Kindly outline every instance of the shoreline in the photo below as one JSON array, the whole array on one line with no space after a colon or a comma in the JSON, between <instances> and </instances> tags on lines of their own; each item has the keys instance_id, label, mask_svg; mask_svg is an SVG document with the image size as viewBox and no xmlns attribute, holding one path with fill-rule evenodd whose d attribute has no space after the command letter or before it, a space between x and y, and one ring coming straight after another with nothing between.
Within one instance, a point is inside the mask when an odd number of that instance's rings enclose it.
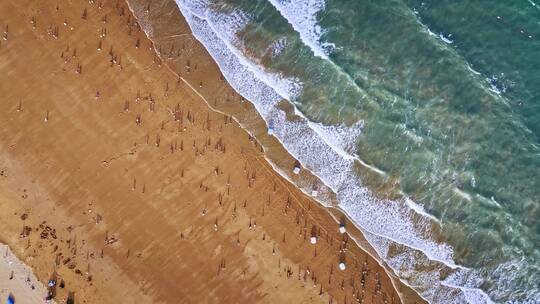
<instances>
[{"instance_id":1,"label":"shoreline","mask_svg":"<svg viewBox=\"0 0 540 304\"><path fill-rule=\"evenodd\" d=\"M354 225L352 238L356 245L377 261L391 278L394 288L402 293L401 300L407 303L427 301L403 282L386 266L382 266L382 260L364 237L359 227L351 218L337 203L334 192L329 188L325 190L325 198L331 202L327 205L306 191L306 187L302 187L298 184L318 183L322 187L328 187L313 173L309 169L303 170L301 174L296 176L282 172L288 168L293 168L298 161L285 148L279 138L267 133L268 128L267 123L260 115L248 98L244 100L249 103L249 107L243 105L243 109L239 110L232 105L224 105L217 102L212 103L193 86L197 83L192 84L182 76L181 67L176 58L172 58L163 51L169 45L159 42L165 40L173 45L169 53L172 53L176 42L169 39L160 39L160 29L153 28L154 21L149 21L154 13L152 5L144 9L150 8L150 12L142 12L142 8L139 0L127 0L131 10L138 20L143 20L146 25L145 31L150 38L154 45L155 50L170 71L190 87L212 110L225 115L231 115L235 121L259 143L264 150L265 160L275 173L297 187L303 195L319 204L319 208L326 210L332 217L337 225L346 218L346 223ZM182 25L187 28L188 34L194 38L213 63L217 66L212 57L200 42L194 37L188 25ZM130 2L139 5L139 13L131 7ZM173 0L164 0L161 5L162 7L172 2L176 5ZM187 23L178 8L177 12L183 23ZM225 81L223 85L234 91ZM275 161L282 161L282 165L277 165ZM280 150L277 152L272 154L271 150ZM185 34L173 35L177 37ZM222 72L217 68L220 74Z\"/></svg>"},{"instance_id":2,"label":"shoreline","mask_svg":"<svg viewBox=\"0 0 540 304\"><path fill-rule=\"evenodd\" d=\"M328 212L269 167L261 146L229 117L220 115L201 106L199 98L170 76L148 46L148 41L122 4L59 3L57 8L36 4L25 6L16 0L2 3L3 11L14 11L14 16L0 16L9 23L10 39L0 49L0 66L13 76L0 84L0 91L8 101L1 106L0 152L2 163L0 229L0 235L43 282L56 263L59 273L82 301L164 303L179 297L187 302L232 302L240 300L269 303L290 300L326 303L362 297L368 303L396 302L393 284L379 264L337 232L337 224ZM193 73L205 79L218 79L213 62L204 52L188 57L197 60L203 73ZM346 256L347 271L338 271L339 254ZM369 271L364 288L357 275L362 268ZM17 238L22 226L33 231L23 239ZM317 236L317 246L309 244L309 234ZM224 91L209 90L214 97L224 96ZM245 108L248 103L234 102L236 107ZM12 62L27 61L19 63L24 69L15 68ZM42 231L56 231L54 235Z\"/></svg>"}]
</instances>

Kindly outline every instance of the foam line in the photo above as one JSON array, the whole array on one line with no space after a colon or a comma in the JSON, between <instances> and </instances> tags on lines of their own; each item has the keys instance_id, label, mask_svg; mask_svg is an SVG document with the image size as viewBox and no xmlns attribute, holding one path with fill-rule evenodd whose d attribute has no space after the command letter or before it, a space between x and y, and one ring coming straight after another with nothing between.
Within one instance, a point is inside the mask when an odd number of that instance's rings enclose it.
<instances>
[{"instance_id":1,"label":"foam line","mask_svg":"<svg viewBox=\"0 0 540 304\"><path fill-rule=\"evenodd\" d=\"M291 121L287 119L284 112L276 107L284 99L291 100L301 92L301 83L295 79L286 79L279 75L266 72L263 68L252 62L242 53L242 45L235 34L249 22L249 16L237 11L230 12L226 15L217 13L203 7L205 2L177 0L177 4L192 30L193 34L205 47L219 66L224 76L235 90L252 102L266 122L273 122L275 136L292 155L336 193L340 206L354 221L381 257L410 285L419 286L423 297L434 303L440 302L442 294L454 294L456 302L484 303L468 301L465 293L460 286L443 285L438 279L442 270L467 274L469 270L455 264L452 258L452 248L448 245L434 242L431 238L432 234L431 228L432 220L422 209L412 207L412 202L383 200L376 199L354 173L354 162L358 160L351 155L346 146L356 139L360 131L350 138L343 136L343 126L327 127L309 121L296 109L301 119ZM422 273L415 272L419 262L422 266L435 265L436 269L430 272ZM389 250L392 245L403 249L399 257L389 256ZM458 289L459 293L448 292L448 289ZM414 273L418 278L409 274Z\"/></svg>"},{"instance_id":2,"label":"foam line","mask_svg":"<svg viewBox=\"0 0 540 304\"><path fill-rule=\"evenodd\" d=\"M291 25L296 32L299 33L302 42L312 50L314 55L324 59L328 59L328 56L335 46L330 43L321 42L322 31L321 27L317 24L317 14L325 9L325 4L324 0L269 0L269 1Z\"/></svg>"}]
</instances>

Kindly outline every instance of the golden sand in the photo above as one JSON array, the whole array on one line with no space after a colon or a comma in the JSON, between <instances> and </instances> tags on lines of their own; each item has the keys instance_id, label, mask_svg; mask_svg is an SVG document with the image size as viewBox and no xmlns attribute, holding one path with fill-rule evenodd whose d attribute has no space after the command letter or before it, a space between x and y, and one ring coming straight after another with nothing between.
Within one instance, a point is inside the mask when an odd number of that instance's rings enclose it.
<instances>
[{"instance_id":1,"label":"golden sand","mask_svg":"<svg viewBox=\"0 0 540 304\"><path fill-rule=\"evenodd\" d=\"M360 298L366 303L400 303L396 287L408 298L413 295L409 289L394 283L384 269L345 234L339 233L335 217L277 174L266 161L260 145L229 116L212 111L202 99L218 101L225 94L233 94L209 56L194 39L180 16L166 22L180 22L176 29L186 39L182 50L179 45L173 63L190 60L193 66L192 72L180 79L154 49L124 1L56 1L5 0L0 3L0 27L3 37L0 48L0 240L9 245L17 256L31 267L38 278L44 283L55 270L66 285L58 291L57 301L62 304L69 291L75 291L76 303L354 303ZM147 6L143 1L129 1L136 13ZM237 97L229 108L251 108ZM343 271L337 267L342 260L348 267ZM317 244L310 244L311 236L317 236ZM170 6L173 0L161 3Z\"/></svg>"}]
</instances>

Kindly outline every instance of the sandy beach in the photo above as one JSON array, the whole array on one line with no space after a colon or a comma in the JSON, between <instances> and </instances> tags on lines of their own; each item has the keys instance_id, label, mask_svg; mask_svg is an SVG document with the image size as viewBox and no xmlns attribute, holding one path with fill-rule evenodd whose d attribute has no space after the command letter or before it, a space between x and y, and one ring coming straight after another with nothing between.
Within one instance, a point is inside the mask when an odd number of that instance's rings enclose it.
<instances>
[{"instance_id":1,"label":"sandy beach","mask_svg":"<svg viewBox=\"0 0 540 304\"><path fill-rule=\"evenodd\" d=\"M173 7L174 1L153 2L151 7L144 1L128 1L137 18L124 1L57 1L4 0L0 4L0 233L0 241L8 245L16 256L32 269L37 278L45 284L54 271L66 286L58 290L56 301L64 304L69 292L74 292L76 303L411 303L422 300L387 273L375 259L351 240L362 236L352 227L342 234L335 219L341 217L338 211L323 208L274 171L265 158L265 153L283 154L283 166L295 162L259 125L256 141L238 123L253 123L253 108L224 82L215 63L193 37L177 11L158 23L159 13ZM4 288L24 302L35 294L7 283L5 263L0 263L1 301L5 301ZM142 28L155 30L155 47ZM166 33L163 28L174 28L174 32ZM236 120L227 114L234 112Z\"/></svg>"}]
</instances>

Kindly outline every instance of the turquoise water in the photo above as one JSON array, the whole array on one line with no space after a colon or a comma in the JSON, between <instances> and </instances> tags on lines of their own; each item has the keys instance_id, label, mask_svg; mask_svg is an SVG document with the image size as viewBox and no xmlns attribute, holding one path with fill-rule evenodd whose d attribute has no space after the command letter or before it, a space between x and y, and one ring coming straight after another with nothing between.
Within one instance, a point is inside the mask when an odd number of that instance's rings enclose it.
<instances>
[{"instance_id":1,"label":"turquoise water","mask_svg":"<svg viewBox=\"0 0 540 304\"><path fill-rule=\"evenodd\" d=\"M361 169L357 179L374 177L392 186L374 190L384 197L386 191L409 198L424 209L435 229L431 231L434 240L448 244L453 250L453 263L467 268L473 274L462 285L483 291L495 302L540 303L540 7L528 0L489 1L485 0L438 1L392 0L364 1L336 0L310 1L229 0L225 1L177 2L215 25L214 31L251 65L259 67L257 77L291 100L308 120L330 126L353 127L353 123L362 122L361 135L343 149L376 170ZM450 298L419 290L431 302L451 302ZM286 79L298 86L280 87L280 81L268 81L262 73ZM227 35L216 29L220 27L235 29ZM470 302L483 302L477 298L464 296ZM314 157L306 151L305 157L307 163ZM234 70L224 73L232 77Z\"/></svg>"}]
</instances>

